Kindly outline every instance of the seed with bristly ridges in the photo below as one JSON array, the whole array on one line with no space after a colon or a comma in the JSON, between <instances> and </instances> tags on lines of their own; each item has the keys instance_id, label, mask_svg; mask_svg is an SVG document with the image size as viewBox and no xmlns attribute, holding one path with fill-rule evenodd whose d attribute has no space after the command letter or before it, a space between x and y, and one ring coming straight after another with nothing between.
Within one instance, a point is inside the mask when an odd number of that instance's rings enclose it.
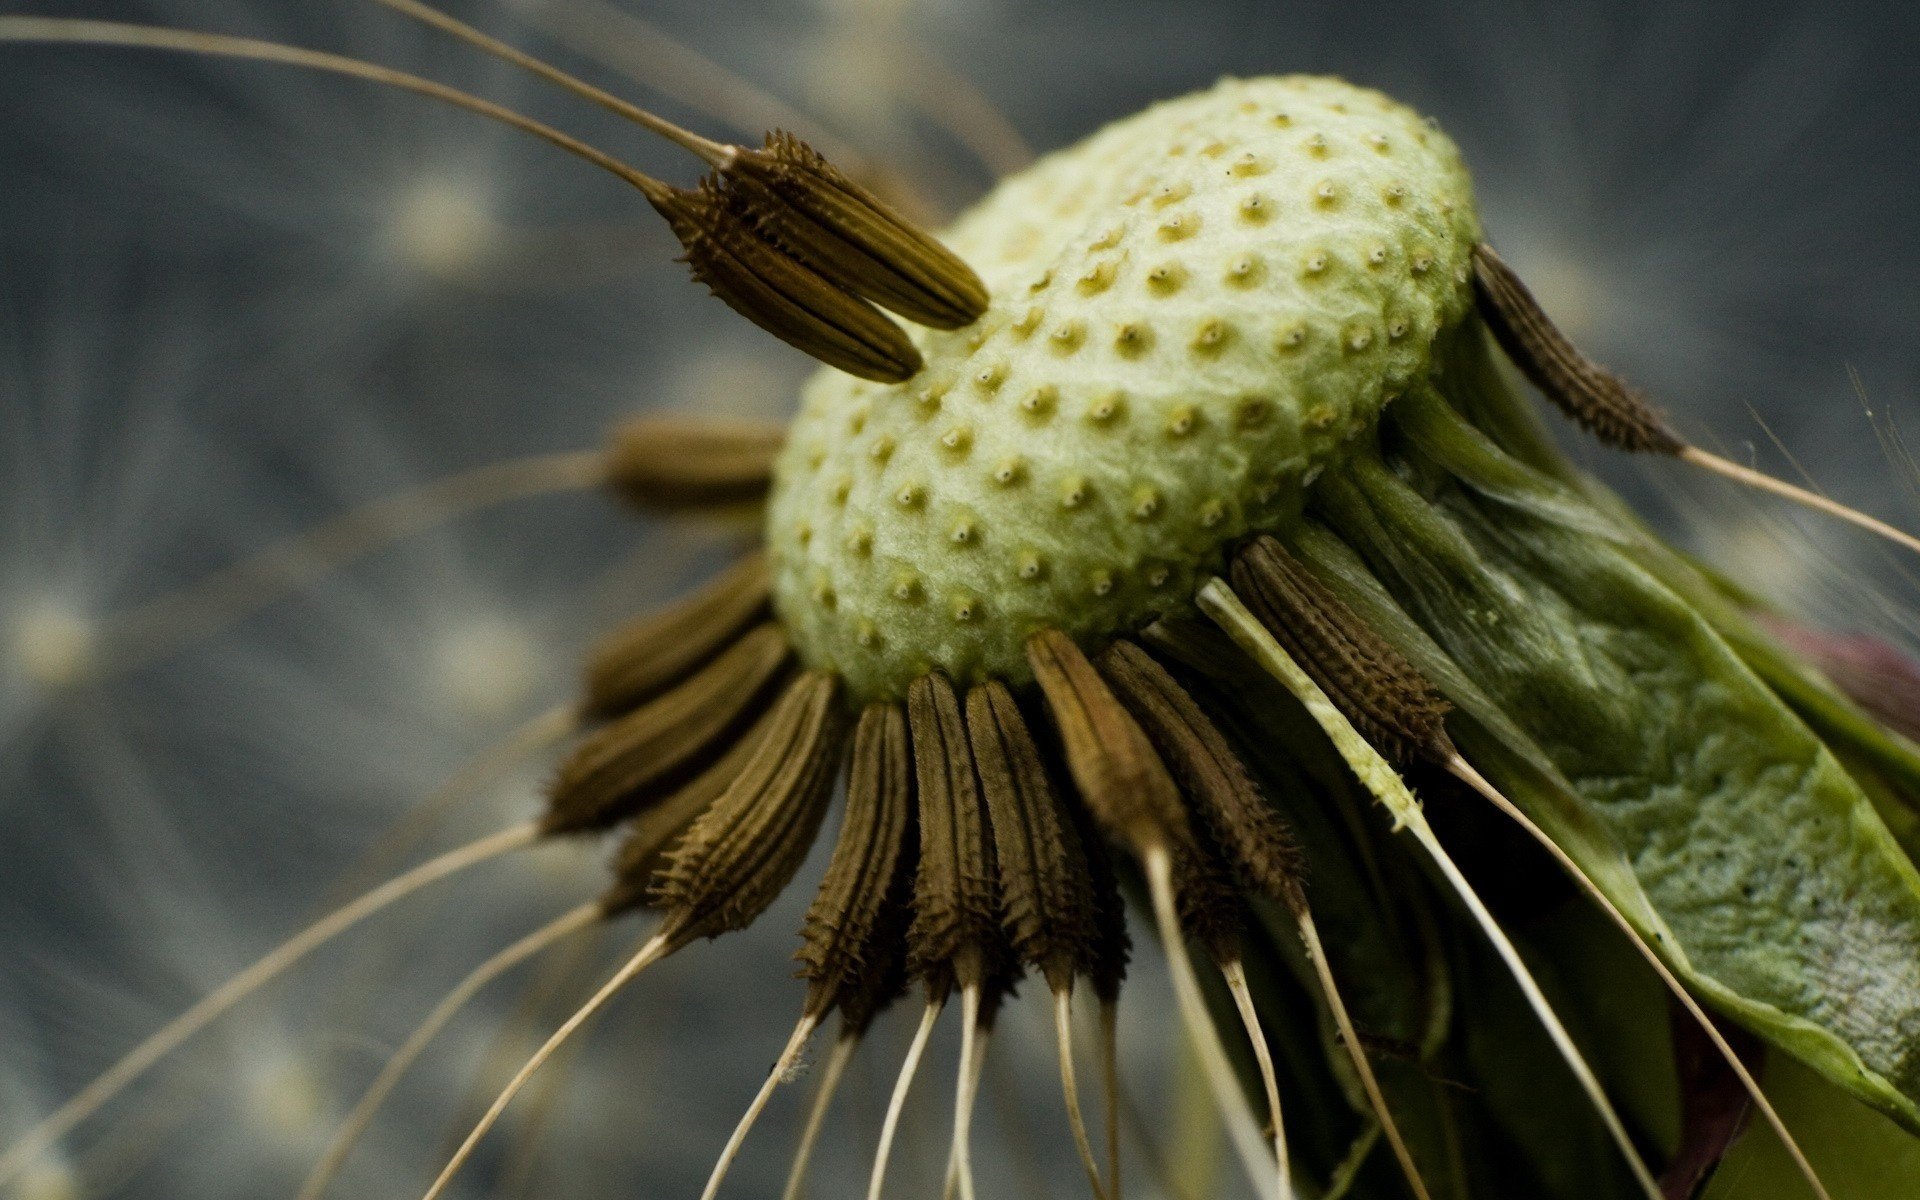
<instances>
[{"instance_id":1,"label":"seed with bristly ridges","mask_svg":"<svg viewBox=\"0 0 1920 1200\"><path fill-rule=\"evenodd\" d=\"M1076 974L1090 974L1094 932L1094 896L1080 836L1049 781L1039 751L1012 695L1002 683L990 682L970 689L966 702L966 725L989 815L1000 887L1002 918L1009 942L1023 964L1039 970L1055 992L1067 988Z\"/></svg>"},{"instance_id":2,"label":"seed with bristly ridges","mask_svg":"<svg viewBox=\"0 0 1920 1200\"><path fill-rule=\"evenodd\" d=\"M809 982L808 1013L822 1012L852 997L856 1016L862 1015L861 1000L882 984L897 956L887 943L904 935L904 923L896 914L905 912L915 857L909 840L914 831L912 764L907 719L897 704L875 703L863 711L853 737L841 832L818 892L803 921L800 976Z\"/></svg>"},{"instance_id":3,"label":"seed with bristly ridges","mask_svg":"<svg viewBox=\"0 0 1920 1200\"><path fill-rule=\"evenodd\" d=\"M611 716L632 709L683 678L717 654L751 622L766 615L769 577L764 553L755 552L693 594L663 610L637 618L604 639L589 656L584 689L583 714L590 718Z\"/></svg>"},{"instance_id":4,"label":"seed with bristly ridges","mask_svg":"<svg viewBox=\"0 0 1920 1200\"><path fill-rule=\"evenodd\" d=\"M910 969L937 991L945 984L981 981L951 978L952 967L966 952L990 972L996 969L1003 948L991 837L960 704L951 684L943 676L932 675L919 678L908 690L907 703L918 796L920 851L914 887L914 917L909 936Z\"/></svg>"},{"instance_id":5,"label":"seed with bristly ridges","mask_svg":"<svg viewBox=\"0 0 1920 1200\"><path fill-rule=\"evenodd\" d=\"M1181 785L1183 793L1244 884L1298 912L1305 905L1301 887L1303 867L1299 849L1222 732L1166 668L1133 642L1118 641L1102 655L1097 665L1146 732Z\"/></svg>"},{"instance_id":6,"label":"seed with bristly ridges","mask_svg":"<svg viewBox=\"0 0 1920 1200\"><path fill-rule=\"evenodd\" d=\"M839 171L815 149L790 133L778 131L768 134L763 150L742 149L722 172L724 186L758 216L763 231L836 284L914 322L940 329L957 329L978 320L990 301L984 284L963 260Z\"/></svg>"},{"instance_id":7,"label":"seed with bristly ridges","mask_svg":"<svg viewBox=\"0 0 1920 1200\"><path fill-rule=\"evenodd\" d=\"M542 829L550 835L603 829L619 821L701 767L726 748L726 734L742 724L771 685L788 669L791 653L780 627L770 623L757 627L676 688L594 732L563 762L551 787Z\"/></svg>"},{"instance_id":8,"label":"seed with bristly ridges","mask_svg":"<svg viewBox=\"0 0 1920 1200\"><path fill-rule=\"evenodd\" d=\"M1423 759L1445 763L1455 752L1443 721L1451 706L1418 671L1382 639L1274 538L1261 536L1240 553L1232 567L1233 587L1249 608L1372 744L1403 764Z\"/></svg>"},{"instance_id":9,"label":"seed with bristly ridges","mask_svg":"<svg viewBox=\"0 0 1920 1200\"><path fill-rule=\"evenodd\" d=\"M774 708L772 725L737 778L670 850L654 884L654 904L668 913L665 929L676 941L712 937L749 925L780 893L804 860L822 820L843 749L843 716L837 681L832 676L812 671L793 681Z\"/></svg>"}]
</instances>

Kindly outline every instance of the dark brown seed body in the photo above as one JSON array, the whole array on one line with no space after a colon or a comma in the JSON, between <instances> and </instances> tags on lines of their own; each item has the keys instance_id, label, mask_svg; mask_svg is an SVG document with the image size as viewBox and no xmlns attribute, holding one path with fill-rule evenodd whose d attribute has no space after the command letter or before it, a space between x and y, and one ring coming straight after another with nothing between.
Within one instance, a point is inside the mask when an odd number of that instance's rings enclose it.
<instances>
[{"instance_id":1,"label":"dark brown seed body","mask_svg":"<svg viewBox=\"0 0 1920 1200\"><path fill-rule=\"evenodd\" d=\"M1661 415L1620 379L1582 354L1554 325L1521 280L1488 245L1482 244L1473 253L1474 280L1480 311L1504 351L1538 389L1565 414L1607 444L1623 450L1678 455L1687 448L1686 443L1669 429Z\"/></svg>"},{"instance_id":2,"label":"dark brown seed body","mask_svg":"<svg viewBox=\"0 0 1920 1200\"><path fill-rule=\"evenodd\" d=\"M1096 819L1111 834L1139 853L1154 848L1176 848L1191 837L1178 788L1138 724L1119 702L1095 668L1068 636L1054 629L1037 633L1027 642L1027 655L1054 719L1069 768L1079 792Z\"/></svg>"},{"instance_id":3,"label":"dark brown seed body","mask_svg":"<svg viewBox=\"0 0 1920 1200\"><path fill-rule=\"evenodd\" d=\"M1450 706L1430 684L1275 539L1263 535L1244 549L1231 565L1232 585L1250 610L1374 746L1403 765L1422 758L1445 763L1456 753L1443 723Z\"/></svg>"},{"instance_id":4,"label":"dark brown seed body","mask_svg":"<svg viewBox=\"0 0 1920 1200\"><path fill-rule=\"evenodd\" d=\"M543 828L548 835L599 830L621 821L704 767L728 745L725 735L743 725L767 690L782 677L790 661L790 648L778 626L770 623L757 627L678 687L593 733L563 762L551 791Z\"/></svg>"},{"instance_id":5,"label":"dark brown seed body","mask_svg":"<svg viewBox=\"0 0 1920 1200\"><path fill-rule=\"evenodd\" d=\"M985 286L965 262L839 171L807 143L790 134L776 131L768 136L763 150L743 150L723 174L726 188L759 218L761 230L836 284L914 322L942 329L957 329L980 318L990 301Z\"/></svg>"},{"instance_id":6,"label":"dark brown seed body","mask_svg":"<svg viewBox=\"0 0 1920 1200\"><path fill-rule=\"evenodd\" d=\"M854 733L841 831L818 893L803 921L800 976L810 983L806 1012L822 1013L851 996L858 1012L861 998L874 990L877 976L888 976L897 953L888 944L898 945L903 936L915 855L910 840L914 832L913 768L906 716L896 704L873 704L864 711Z\"/></svg>"},{"instance_id":7,"label":"dark brown seed body","mask_svg":"<svg viewBox=\"0 0 1920 1200\"><path fill-rule=\"evenodd\" d=\"M692 595L665 609L636 619L603 640L588 659L583 710L589 718L612 717L649 700L715 656L751 622L765 617L769 610L769 572L764 553L757 551Z\"/></svg>"},{"instance_id":8,"label":"dark brown seed body","mask_svg":"<svg viewBox=\"0 0 1920 1200\"><path fill-rule=\"evenodd\" d=\"M763 500L770 486L774 461L785 441L785 426L769 422L706 420L681 417L646 417L624 423L614 432L608 451L608 485L638 507L671 510L725 506Z\"/></svg>"},{"instance_id":9,"label":"dark brown seed body","mask_svg":"<svg viewBox=\"0 0 1920 1200\"><path fill-rule=\"evenodd\" d=\"M991 972L1001 945L994 863L986 812L957 695L944 676L930 674L912 683L907 698L919 807L920 856L914 886L914 917L909 934L909 968L936 992L953 982L964 986L982 980L952 977L953 965L965 955Z\"/></svg>"},{"instance_id":10,"label":"dark brown seed body","mask_svg":"<svg viewBox=\"0 0 1920 1200\"><path fill-rule=\"evenodd\" d=\"M736 311L766 331L824 363L864 379L897 383L912 377L923 365L920 353L901 328L868 303L834 285L758 232L755 218L711 181L696 190L678 190L657 205L681 241L693 276Z\"/></svg>"},{"instance_id":11,"label":"dark brown seed body","mask_svg":"<svg viewBox=\"0 0 1920 1200\"><path fill-rule=\"evenodd\" d=\"M822 821L843 749L843 719L836 677L811 671L790 684L773 710L774 722L737 779L690 828L669 854L656 880L654 903L668 913L666 929L678 941L715 936L750 925L782 891L807 855Z\"/></svg>"},{"instance_id":12,"label":"dark brown seed body","mask_svg":"<svg viewBox=\"0 0 1920 1200\"><path fill-rule=\"evenodd\" d=\"M1298 912L1305 905L1301 885L1304 863L1285 824L1261 793L1230 743L1202 708L1161 664L1132 642L1116 642L1098 661L1103 673L1146 732L1180 784L1188 802L1246 886Z\"/></svg>"},{"instance_id":13,"label":"dark brown seed body","mask_svg":"<svg viewBox=\"0 0 1920 1200\"><path fill-rule=\"evenodd\" d=\"M1000 886L1002 922L1010 944L1022 963L1039 971L1054 991L1065 990L1075 975L1090 973L1094 943L1094 896L1079 832L1047 777L1040 754L1010 692L997 681L971 688L966 701L966 724L989 817Z\"/></svg>"}]
</instances>

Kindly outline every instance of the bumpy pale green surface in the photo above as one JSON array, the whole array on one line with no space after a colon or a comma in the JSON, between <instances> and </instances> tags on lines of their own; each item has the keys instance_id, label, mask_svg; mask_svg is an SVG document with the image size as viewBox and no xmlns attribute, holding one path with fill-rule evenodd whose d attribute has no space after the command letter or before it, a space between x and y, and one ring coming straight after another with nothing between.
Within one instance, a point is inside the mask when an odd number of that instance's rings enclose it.
<instances>
[{"instance_id":1,"label":"bumpy pale green surface","mask_svg":"<svg viewBox=\"0 0 1920 1200\"><path fill-rule=\"evenodd\" d=\"M825 370L808 387L775 483L768 521L778 608L805 659L843 673L856 696L898 695L913 677L937 667L958 680L1026 677L1021 645L1033 630L1057 625L1088 645L1187 604L1199 572L1216 567L1222 546L1251 529L1282 526L1298 512L1305 489L1401 390L1430 371L1432 339L1468 311L1467 258L1479 235L1469 182L1453 144L1409 109L1335 79L1293 77L1226 82L1119 122L1002 184L946 237L989 284L994 305L975 327L951 333L915 331L928 366L911 382L886 387Z\"/></svg>"}]
</instances>

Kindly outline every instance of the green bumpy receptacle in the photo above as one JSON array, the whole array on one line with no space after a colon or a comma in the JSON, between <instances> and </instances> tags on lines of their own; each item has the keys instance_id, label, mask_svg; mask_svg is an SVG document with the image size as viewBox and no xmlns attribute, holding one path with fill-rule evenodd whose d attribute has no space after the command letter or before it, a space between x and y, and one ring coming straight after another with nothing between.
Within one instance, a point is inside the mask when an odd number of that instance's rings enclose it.
<instances>
[{"instance_id":1,"label":"green bumpy receptacle","mask_svg":"<svg viewBox=\"0 0 1920 1200\"><path fill-rule=\"evenodd\" d=\"M1336 79L1288 77L1227 82L1118 122L1006 181L953 227L946 239L988 283L994 303L978 324L955 332L914 331L927 367L904 385L876 385L825 369L810 383L775 477L768 527L778 610L804 659L842 674L856 698L899 697L913 678L937 668L958 681L1027 678L1022 645L1034 630L1058 626L1089 646L1187 606L1199 574L1218 567L1223 547L1253 529L1283 527L1298 514L1306 487L1376 422L1387 401L1432 372L1434 339L1470 310L1469 256L1480 235L1469 180L1453 144L1408 107Z\"/></svg>"}]
</instances>

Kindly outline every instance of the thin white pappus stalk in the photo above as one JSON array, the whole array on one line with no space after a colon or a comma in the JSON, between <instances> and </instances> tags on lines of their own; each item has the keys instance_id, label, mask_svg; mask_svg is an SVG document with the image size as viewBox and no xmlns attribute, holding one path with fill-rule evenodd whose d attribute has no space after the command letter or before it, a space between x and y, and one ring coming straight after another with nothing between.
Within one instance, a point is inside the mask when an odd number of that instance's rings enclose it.
<instances>
[{"instance_id":1,"label":"thin white pappus stalk","mask_svg":"<svg viewBox=\"0 0 1920 1200\"><path fill-rule=\"evenodd\" d=\"M442 1195L485 1135L498 1120L516 1094L561 1045L643 970L672 951L675 945L671 932L663 931L652 937L588 1001L563 1023L521 1068L497 1097L451 1158L422 1199L435 1200Z\"/></svg>"},{"instance_id":2,"label":"thin white pappus stalk","mask_svg":"<svg viewBox=\"0 0 1920 1200\"><path fill-rule=\"evenodd\" d=\"M1590 876L1527 815L1458 754L1446 766L1449 771L1523 828L1536 842L1546 849L1625 935L1669 991L1704 1032L1783 1145L1797 1169L1819 1200L1831 1200L1829 1193L1787 1125L1741 1059L1705 1011L1638 930Z\"/></svg>"},{"instance_id":3,"label":"thin white pappus stalk","mask_svg":"<svg viewBox=\"0 0 1920 1200\"><path fill-rule=\"evenodd\" d=\"M811 1158L832 1102L860 1040L858 1035L848 1032L838 1038L824 1066L782 1195L782 1200L800 1200L804 1192L804 1183Z\"/></svg>"},{"instance_id":4,"label":"thin white pappus stalk","mask_svg":"<svg viewBox=\"0 0 1920 1200\"><path fill-rule=\"evenodd\" d=\"M1179 924L1173 886L1170 852L1162 845L1147 849L1142 857L1156 920L1164 947L1182 1020L1239 1157L1256 1193L1265 1193L1268 1172L1274 1169L1268 1149L1209 1015ZM1292 1180L1282 1173L1278 1189L1282 1200L1292 1195Z\"/></svg>"},{"instance_id":5,"label":"thin white pappus stalk","mask_svg":"<svg viewBox=\"0 0 1920 1200\"><path fill-rule=\"evenodd\" d=\"M1696 447L1687 446L1677 454L1681 460L1713 472L1746 486L1782 497L1802 506L1842 520L1900 545L1916 553L1920 553L1920 539L1885 522L1814 491L1750 468Z\"/></svg>"},{"instance_id":6,"label":"thin white pappus stalk","mask_svg":"<svg viewBox=\"0 0 1920 1200\"><path fill-rule=\"evenodd\" d=\"M1079 1092L1072 1040L1072 987L1070 983L1053 993L1053 1012L1058 1061L1064 1103L1076 1148L1087 1176L1093 1200L1104 1200L1105 1191L1085 1123Z\"/></svg>"},{"instance_id":7,"label":"thin white pappus stalk","mask_svg":"<svg viewBox=\"0 0 1920 1200\"><path fill-rule=\"evenodd\" d=\"M883 1122L867 1193L867 1200L881 1200L886 1172L893 1143L905 1101L937 1020L944 1006L943 998L929 999L894 1086Z\"/></svg>"},{"instance_id":8,"label":"thin white pappus stalk","mask_svg":"<svg viewBox=\"0 0 1920 1200\"><path fill-rule=\"evenodd\" d=\"M962 989L962 1042L957 1075L953 1132L947 1174L943 1190L943 1200L953 1200L957 1190L959 1200L975 1200L970 1149L972 1115L984 1069L985 1055L989 1032L980 1022L981 984L973 983Z\"/></svg>"},{"instance_id":9,"label":"thin white pappus stalk","mask_svg":"<svg viewBox=\"0 0 1920 1200\"><path fill-rule=\"evenodd\" d=\"M341 1124L323 1156L300 1189L296 1200L319 1200L344 1165L350 1153L394 1088L438 1033L486 986L513 968L604 917L603 910L596 902L582 905L498 952L473 970L448 993L393 1054Z\"/></svg>"},{"instance_id":10,"label":"thin white pappus stalk","mask_svg":"<svg viewBox=\"0 0 1920 1200\"><path fill-rule=\"evenodd\" d=\"M1277 1077L1271 1053L1246 977L1243 962L1233 960L1218 964L1251 1045L1269 1106L1276 1166L1276 1193L1284 1200L1290 1190L1285 1183L1290 1177L1290 1160Z\"/></svg>"},{"instance_id":11,"label":"thin white pappus stalk","mask_svg":"<svg viewBox=\"0 0 1920 1200\"><path fill-rule=\"evenodd\" d=\"M434 882L538 840L538 825L530 822L503 830L442 854L386 882L325 915L227 981L135 1047L0 1155L0 1186L11 1182L20 1170L198 1032L324 944L383 909Z\"/></svg>"},{"instance_id":12,"label":"thin white pappus stalk","mask_svg":"<svg viewBox=\"0 0 1920 1200\"><path fill-rule=\"evenodd\" d=\"M753 1126L771 1098L775 1090L792 1069L820 1021L820 1014L808 1012L799 1019L786 1046L731 1135L712 1171L701 1196L701 1200L713 1200Z\"/></svg>"},{"instance_id":13,"label":"thin white pappus stalk","mask_svg":"<svg viewBox=\"0 0 1920 1200\"><path fill-rule=\"evenodd\" d=\"M1434 834L1403 779L1249 611L1226 582L1216 577L1207 581L1196 595L1200 607L1244 650L1295 695L1328 736L1357 779L1391 812L1396 828L1409 831L1441 873L1498 954L1615 1143L1647 1200L1663 1200L1663 1193L1602 1086L1509 938Z\"/></svg>"},{"instance_id":14,"label":"thin white pappus stalk","mask_svg":"<svg viewBox=\"0 0 1920 1200\"><path fill-rule=\"evenodd\" d=\"M1303 907L1298 915L1298 925L1311 964L1335 1021L1337 1030L1358 1076L1381 1129L1386 1135L1403 1175L1419 1200L1430 1200L1430 1194L1396 1123L1352 1021L1350 1013L1338 988L1311 912Z\"/></svg>"},{"instance_id":15,"label":"thin white pappus stalk","mask_svg":"<svg viewBox=\"0 0 1920 1200\"><path fill-rule=\"evenodd\" d=\"M102 665L122 673L176 650L185 643L218 631L285 595L306 587L358 557L451 519L489 506L541 495L596 487L606 479L606 457L600 450L559 453L486 464L365 503L172 592L109 619L102 633Z\"/></svg>"},{"instance_id":16,"label":"thin white pappus stalk","mask_svg":"<svg viewBox=\"0 0 1920 1200\"><path fill-rule=\"evenodd\" d=\"M555 67L418 0L374 0L384 6L439 29L487 53L523 69L687 149L712 166L723 167L732 162L737 149L707 139Z\"/></svg>"}]
</instances>

